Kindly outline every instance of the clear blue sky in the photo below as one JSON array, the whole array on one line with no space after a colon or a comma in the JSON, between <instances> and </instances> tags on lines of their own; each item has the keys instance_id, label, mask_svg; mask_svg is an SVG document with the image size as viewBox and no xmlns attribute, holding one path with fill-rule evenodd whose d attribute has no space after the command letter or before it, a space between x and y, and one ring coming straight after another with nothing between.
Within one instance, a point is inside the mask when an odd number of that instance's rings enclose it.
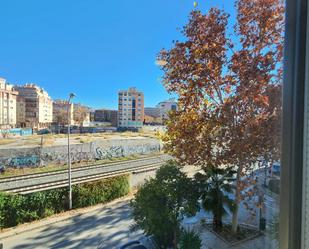
<instances>
[{"instance_id":1,"label":"clear blue sky","mask_svg":"<svg viewBox=\"0 0 309 249\"><path fill-rule=\"evenodd\" d=\"M1 32L0 45L0 76L15 84L23 84L27 82L34 82L46 89L53 99L60 98L67 98L68 92L74 92L79 97L75 100L95 108L117 108L117 91L134 85L145 93L145 106L152 106L169 97L160 81L162 73L155 64L155 57L161 48L170 48L172 40L181 39L181 35L177 28L181 28L187 21L188 15L193 6L193 0L67 0L11 0L0 2L0 28ZM199 0L199 8L205 11L211 6L223 7L229 11L233 8L233 0Z\"/></svg>"}]
</instances>

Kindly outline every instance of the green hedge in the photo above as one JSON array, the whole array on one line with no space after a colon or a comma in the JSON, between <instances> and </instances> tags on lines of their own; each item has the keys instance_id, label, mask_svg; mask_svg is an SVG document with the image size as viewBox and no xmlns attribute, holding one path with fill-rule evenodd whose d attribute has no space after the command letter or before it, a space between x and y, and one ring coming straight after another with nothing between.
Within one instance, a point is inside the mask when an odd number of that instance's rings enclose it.
<instances>
[{"instance_id":1,"label":"green hedge","mask_svg":"<svg viewBox=\"0 0 309 249\"><path fill-rule=\"evenodd\" d=\"M66 210L68 206L68 188L59 188L59 189L43 191L25 195L15 195L4 193L0 193L0 227L5 228L15 226L19 224L43 218ZM129 193L129 184L128 175L124 175L92 182L74 185L72 190L73 202L73 208L86 207L100 203L104 203L123 196Z\"/></svg>"}]
</instances>

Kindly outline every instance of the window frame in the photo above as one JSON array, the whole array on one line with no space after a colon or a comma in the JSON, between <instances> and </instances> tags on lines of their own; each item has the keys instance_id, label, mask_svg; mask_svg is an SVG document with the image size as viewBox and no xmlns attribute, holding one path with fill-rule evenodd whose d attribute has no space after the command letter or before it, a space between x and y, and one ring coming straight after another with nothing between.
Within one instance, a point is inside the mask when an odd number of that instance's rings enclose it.
<instances>
[{"instance_id":1,"label":"window frame","mask_svg":"<svg viewBox=\"0 0 309 249\"><path fill-rule=\"evenodd\" d=\"M306 74L306 42L308 6L308 0L286 0L286 12L284 60L283 102L282 135L282 159L281 182L279 233L280 237L279 244L279 249L301 249L302 231L302 197L303 175L304 124L305 84L307 84L305 76Z\"/></svg>"}]
</instances>

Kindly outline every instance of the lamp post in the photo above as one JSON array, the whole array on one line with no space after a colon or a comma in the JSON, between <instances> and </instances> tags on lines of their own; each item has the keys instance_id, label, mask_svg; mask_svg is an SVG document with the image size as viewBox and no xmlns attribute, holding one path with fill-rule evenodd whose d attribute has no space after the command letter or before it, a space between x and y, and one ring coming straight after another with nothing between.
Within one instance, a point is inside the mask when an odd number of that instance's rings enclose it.
<instances>
[{"instance_id":1,"label":"lamp post","mask_svg":"<svg viewBox=\"0 0 309 249\"><path fill-rule=\"evenodd\" d=\"M75 96L75 94L74 93L70 93L68 101L67 115L68 123L68 175L69 193L69 210L72 209L72 184L71 163L70 146L70 130L71 110L71 101Z\"/></svg>"}]
</instances>

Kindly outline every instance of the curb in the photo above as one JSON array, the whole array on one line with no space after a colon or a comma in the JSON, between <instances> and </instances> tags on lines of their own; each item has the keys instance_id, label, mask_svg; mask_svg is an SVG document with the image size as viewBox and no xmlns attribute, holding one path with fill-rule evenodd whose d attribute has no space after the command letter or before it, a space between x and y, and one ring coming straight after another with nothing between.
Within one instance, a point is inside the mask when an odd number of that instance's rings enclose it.
<instances>
[{"instance_id":1,"label":"curb","mask_svg":"<svg viewBox=\"0 0 309 249\"><path fill-rule=\"evenodd\" d=\"M90 212L98 210L107 207L124 202L127 202L133 198L133 195L128 194L130 195L123 197L114 200L110 202L104 204L100 204L93 206L83 208L75 209L61 213L39 220L28 223L24 223L19 225L15 227L5 229L4 231L0 231L0 241L14 236L44 227L59 223L65 221L66 221L74 217L81 216Z\"/></svg>"}]
</instances>

